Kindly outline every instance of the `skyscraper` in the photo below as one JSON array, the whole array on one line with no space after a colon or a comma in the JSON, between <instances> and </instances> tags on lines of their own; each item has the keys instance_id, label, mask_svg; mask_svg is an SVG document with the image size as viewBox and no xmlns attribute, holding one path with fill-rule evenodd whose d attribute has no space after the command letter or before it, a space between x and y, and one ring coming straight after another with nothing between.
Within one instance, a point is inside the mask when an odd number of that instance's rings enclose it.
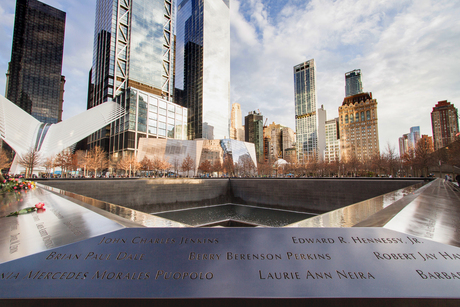
<instances>
[{"instance_id":1,"label":"skyscraper","mask_svg":"<svg viewBox=\"0 0 460 307\"><path fill-rule=\"evenodd\" d=\"M446 100L442 101L439 101L433 109L431 114L434 149L437 150L441 148L446 146L455 141L458 136L459 131L458 114L458 110L454 106Z\"/></svg>"},{"instance_id":2,"label":"skyscraper","mask_svg":"<svg viewBox=\"0 0 460 307\"><path fill-rule=\"evenodd\" d=\"M420 139L420 128L419 126L415 126L410 128L410 132L411 133L405 134L400 138L399 139L399 147L400 157L402 157L407 153L414 154L416 149L417 143Z\"/></svg>"},{"instance_id":3,"label":"skyscraper","mask_svg":"<svg viewBox=\"0 0 460 307\"><path fill-rule=\"evenodd\" d=\"M174 21L174 0L153 0L149 1L137 0L98 0L96 4L96 15L93 54L93 62L89 78L88 101L88 108L92 107L113 99L125 107L129 114L111 125L110 129L106 128L91 136L88 141L90 147L95 146L102 146L111 153L116 154L136 151L138 147L138 140L143 137L182 138L184 120L182 115L187 114L186 110L172 103L173 97Z\"/></svg>"},{"instance_id":4,"label":"skyscraper","mask_svg":"<svg viewBox=\"0 0 460 307\"><path fill-rule=\"evenodd\" d=\"M400 158L402 158L405 156L403 155L409 154L409 134L404 134L403 136L398 139L399 144L399 148ZM413 155L413 152L412 153Z\"/></svg>"},{"instance_id":5,"label":"skyscraper","mask_svg":"<svg viewBox=\"0 0 460 307\"><path fill-rule=\"evenodd\" d=\"M184 0L178 5L177 12L176 37L175 98L178 104L188 108L188 138L192 139L208 137L211 135L202 128L213 129L213 137L217 139L228 138L230 134L230 34L230 21L229 12L230 0Z\"/></svg>"},{"instance_id":6,"label":"skyscraper","mask_svg":"<svg viewBox=\"0 0 460 307\"><path fill-rule=\"evenodd\" d=\"M251 111L245 118L245 142L249 142L255 144L256 157L258 162L261 162L263 158L264 142L263 115L255 111Z\"/></svg>"},{"instance_id":7,"label":"skyscraper","mask_svg":"<svg viewBox=\"0 0 460 307\"><path fill-rule=\"evenodd\" d=\"M368 160L379 153L378 120L377 111L377 100L372 98L372 93L363 93L350 96L345 98L338 111L339 115L339 127L341 152L340 156L349 162L355 158L363 162Z\"/></svg>"},{"instance_id":8,"label":"skyscraper","mask_svg":"<svg viewBox=\"0 0 460 307\"><path fill-rule=\"evenodd\" d=\"M345 89L346 93L346 97L358 94L363 92L361 78L361 70L359 69L355 69L355 70L345 73L345 78L346 84Z\"/></svg>"},{"instance_id":9,"label":"skyscraper","mask_svg":"<svg viewBox=\"0 0 460 307\"><path fill-rule=\"evenodd\" d=\"M415 126L410 128L410 132L408 137L409 141L409 147L415 150L417 145L417 143L420 139L420 128L419 126Z\"/></svg>"},{"instance_id":10,"label":"skyscraper","mask_svg":"<svg viewBox=\"0 0 460 307\"><path fill-rule=\"evenodd\" d=\"M57 123L62 120L63 86L66 80L61 76L63 55L65 25L66 13L36 0L17 0L16 7L13 39L11 60L7 74L7 83L6 98L13 102L38 120L45 123Z\"/></svg>"},{"instance_id":11,"label":"skyscraper","mask_svg":"<svg viewBox=\"0 0 460 307\"><path fill-rule=\"evenodd\" d=\"M244 141L245 136L244 135L244 129L242 125L242 117L241 108L240 104L236 103L233 103L232 106L231 117L230 138L235 140Z\"/></svg>"},{"instance_id":12,"label":"skyscraper","mask_svg":"<svg viewBox=\"0 0 460 307\"><path fill-rule=\"evenodd\" d=\"M294 66L295 115L296 121L296 148L298 160L299 162L306 161L312 158L318 159L318 124L316 90L316 80L315 65L314 58L298 65Z\"/></svg>"},{"instance_id":13,"label":"skyscraper","mask_svg":"<svg viewBox=\"0 0 460 307\"><path fill-rule=\"evenodd\" d=\"M336 161L337 163L340 159L340 147L339 126L339 118L334 118L325 122L325 139L326 139L325 160L327 162L331 162Z\"/></svg>"}]
</instances>

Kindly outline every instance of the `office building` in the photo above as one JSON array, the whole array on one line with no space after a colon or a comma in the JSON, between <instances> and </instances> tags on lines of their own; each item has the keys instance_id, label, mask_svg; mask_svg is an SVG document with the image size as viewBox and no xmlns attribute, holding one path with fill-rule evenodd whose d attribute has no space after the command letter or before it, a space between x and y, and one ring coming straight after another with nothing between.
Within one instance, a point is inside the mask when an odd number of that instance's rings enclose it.
<instances>
[{"instance_id":1,"label":"office building","mask_svg":"<svg viewBox=\"0 0 460 307\"><path fill-rule=\"evenodd\" d=\"M341 107L339 107L339 128L341 152L340 155L345 161L349 161L355 158L363 162L368 160L379 153L378 120L377 111L377 100L372 98L372 93L361 93L349 97L345 97Z\"/></svg>"},{"instance_id":2,"label":"office building","mask_svg":"<svg viewBox=\"0 0 460 307\"><path fill-rule=\"evenodd\" d=\"M414 149L415 151L418 142L420 139L420 126L410 127L410 132L408 137L409 141L409 147Z\"/></svg>"},{"instance_id":3,"label":"office building","mask_svg":"<svg viewBox=\"0 0 460 307\"><path fill-rule=\"evenodd\" d=\"M405 155L410 153L411 152L409 149L409 134L404 134L403 136L398 139L399 147L400 158L403 158Z\"/></svg>"},{"instance_id":4,"label":"office building","mask_svg":"<svg viewBox=\"0 0 460 307\"><path fill-rule=\"evenodd\" d=\"M318 118L317 111L316 88L316 75L314 58L298 65L294 66L294 83L295 105L296 131L296 149L299 162L304 162L312 159L316 159L323 154L318 151Z\"/></svg>"},{"instance_id":5,"label":"office building","mask_svg":"<svg viewBox=\"0 0 460 307\"><path fill-rule=\"evenodd\" d=\"M188 139L209 138L224 139L230 137L230 9L230 0L184 0L178 3L177 12L176 35L175 94L176 102L188 109ZM208 133L212 128L213 134Z\"/></svg>"},{"instance_id":6,"label":"office building","mask_svg":"<svg viewBox=\"0 0 460 307\"><path fill-rule=\"evenodd\" d=\"M458 110L454 106L454 105L445 100L444 101L440 101L436 104L431 113L432 128L434 145L434 149L437 150L448 145L453 142L458 138L459 129L458 116Z\"/></svg>"},{"instance_id":7,"label":"office building","mask_svg":"<svg viewBox=\"0 0 460 307\"><path fill-rule=\"evenodd\" d=\"M345 97L346 97L358 94L363 92L361 78L361 70L359 69L355 69L355 70L345 73L345 80L346 84L345 89L346 94Z\"/></svg>"},{"instance_id":8,"label":"office building","mask_svg":"<svg viewBox=\"0 0 460 307\"><path fill-rule=\"evenodd\" d=\"M36 0L17 0L16 5L11 61L9 65L7 75L6 98L14 103L41 122L52 124L62 121L63 98L65 78L61 76L62 68L66 13Z\"/></svg>"},{"instance_id":9,"label":"office building","mask_svg":"<svg viewBox=\"0 0 460 307\"><path fill-rule=\"evenodd\" d=\"M173 131L177 131L176 124L181 130L184 123L182 116L183 108L177 108L172 103L173 99L174 45L174 0L154 0L150 1L134 0L130 1L122 0L97 0L96 5L96 13L93 54L93 61L89 77L88 100L88 109L110 100L115 100L127 110L128 114L108 127L92 135L88 140L89 147L101 146L115 156L137 152L138 139L146 137L167 137ZM155 113L157 109L158 122L155 127L150 115ZM175 119L178 114L180 119Z\"/></svg>"},{"instance_id":10,"label":"office building","mask_svg":"<svg viewBox=\"0 0 460 307\"><path fill-rule=\"evenodd\" d=\"M318 156L317 154L318 159L324 161L324 156L326 148L326 137L325 139L326 132L325 128L326 126L327 117L327 113L322 104L321 107L317 111L318 128L317 139Z\"/></svg>"},{"instance_id":11,"label":"office building","mask_svg":"<svg viewBox=\"0 0 460 307\"><path fill-rule=\"evenodd\" d=\"M231 117L230 138L235 140L244 141L245 138L244 133L244 129L242 123L242 117L241 108L240 104L236 103L233 103L232 106Z\"/></svg>"},{"instance_id":12,"label":"office building","mask_svg":"<svg viewBox=\"0 0 460 307\"><path fill-rule=\"evenodd\" d=\"M415 152L417 144L420 139L420 126L410 127L410 133L406 134L405 134L400 138L399 139L399 147L400 157L403 157L406 153Z\"/></svg>"},{"instance_id":13,"label":"office building","mask_svg":"<svg viewBox=\"0 0 460 307\"><path fill-rule=\"evenodd\" d=\"M245 118L245 142L253 143L255 146L255 150L258 163L263 159L264 143L263 115L255 111L251 111Z\"/></svg>"},{"instance_id":14,"label":"office building","mask_svg":"<svg viewBox=\"0 0 460 307\"><path fill-rule=\"evenodd\" d=\"M419 141L423 146L423 148L428 148L428 152L433 152L434 150L433 142L433 138L430 136L426 135L422 135Z\"/></svg>"},{"instance_id":15,"label":"office building","mask_svg":"<svg viewBox=\"0 0 460 307\"><path fill-rule=\"evenodd\" d=\"M283 126L274 122L269 125L263 127L264 143L264 152L266 157L265 160L268 161L275 161L279 159L283 159L289 162L297 160L292 155L295 150L295 141L296 143L295 132L291 128Z\"/></svg>"},{"instance_id":16,"label":"office building","mask_svg":"<svg viewBox=\"0 0 460 307\"><path fill-rule=\"evenodd\" d=\"M282 135L282 131L283 127L279 124L272 122L271 124L263 128L263 134L265 139L268 139L268 152L270 161L275 161L279 159L283 158Z\"/></svg>"},{"instance_id":17,"label":"office building","mask_svg":"<svg viewBox=\"0 0 460 307\"><path fill-rule=\"evenodd\" d=\"M295 149L296 137L294 130L288 127L282 127L282 158L288 162L292 162L296 161L296 157L292 155L295 153Z\"/></svg>"},{"instance_id":18,"label":"office building","mask_svg":"<svg viewBox=\"0 0 460 307\"><path fill-rule=\"evenodd\" d=\"M340 148L339 125L339 118L334 118L325 122L325 135L326 147L324 157L325 162L336 162L340 161Z\"/></svg>"}]
</instances>

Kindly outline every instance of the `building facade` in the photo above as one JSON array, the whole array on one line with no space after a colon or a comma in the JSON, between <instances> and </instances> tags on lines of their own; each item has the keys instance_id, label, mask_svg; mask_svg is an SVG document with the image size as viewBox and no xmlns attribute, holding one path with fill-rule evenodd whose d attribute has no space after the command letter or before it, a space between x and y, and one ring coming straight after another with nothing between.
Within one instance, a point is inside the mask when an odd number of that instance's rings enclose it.
<instances>
[{"instance_id":1,"label":"building facade","mask_svg":"<svg viewBox=\"0 0 460 307\"><path fill-rule=\"evenodd\" d=\"M410 133L406 134L405 134L400 138L399 139L399 147L400 157L402 157L407 153L411 152L415 152L416 147L418 142L420 139L420 128L419 126L415 126L410 128Z\"/></svg>"},{"instance_id":2,"label":"building facade","mask_svg":"<svg viewBox=\"0 0 460 307\"><path fill-rule=\"evenodd\" d=\"M88 100L88 109L110 100L116 100L127 109L128 115L102 130L92 135L88 140L89 147L100 146L112 153L120 152L125 153L135 152L137 147L130 146L137 143L138 139L147 135L148 118L150 98L163 101L167 104L173 101L174 43L174 0L154 0L150 1L134 0L97 0L96 5L96 14L93 53L93 61L89 77ZM145 101L138 97L149 97ZM165 130L168 130L168 122L166 122Z\"/></svg>"},{"instance_id":3,"label":"building facade","mask_svg":"<svg viewBox=\"0 0 460 307\"><path fill-rule=\"evenodd\" d=\"M112 123L110 128L109 151L114 158L118 158L129 153L137 153L140 138L153 138L186 140L187 134L187 109L172 102L161 98L153 94L130 87L114 99L127 110L129 120L121 119Z\"/></svg>"},{"instance_id":4,"label":"building facade","mask_svg":"<svg viewBox=\"0 0 460 307\"><path fill-rule=\"evenodd\" d=\"M406 153L409 153L409 134L404 134L403 136L398 139L399 147L400 158L403 158Z\"/></svg>"},{"instance_id":5,"label":"building facade","mask_svg":"<svg viewBox=\"0 0 460 307\"><path fill-rule=\"evenodd\" d=\"M358 94L363 92L362 86L361 75L361 70L359 69L355 69L355 70L345 73L345 84L346 82L345 89L346 97Z\"/></svg>"},{"instance_id":6,"label":"building facade","mask_svg":"<svg viewBox=\"0 0 460 307\"><path fill-rule=\"evenodd\" d=\"M230 137L230 9L230 0L184 0L179 3L177 8L176 41L175 90L176 102L188 109L188 139L209 138L223 139Z\"/></svg>"},{"instance_id":7,"label":"building facade","mask_svg":"<svg viewBox=\"0 0 460 307\"><path fill-rule=\"evenodd\" d=\"M362 162L366 161L379 153L378 121L377 110L377 100L372 98L372 93L362 93L344 98L343 105L339 107L339 127L341 152L340 156L348 162L355 157Z\"/></svg>"},{"instance_id":8,"label":"building facade","mask_svg":"<svg viewBox=\"0 0 460 307\"><path fill-rule=\"evenodd\" d=\"M264 143L263 115L255 111L251 111L245 118L245 142L253 143L255 146L256 157L259 162L263 159Z\"/></svg>"},{"instance_id":9,"label":"building facade","mask_svg":"<svg viewBox=\"0 0 460 307\"><path fill-rule=\"evenodd\" d=\"M62 68L66 13L36 0L17 0L16 6L11 60L7 74L6 98L14 103L41 122L52 124L62 121L63 99L63 87L66 80L61 76Z\"/></svg>"},{"instance_id":10,"label":"building facade","mask_svg":"<svg viewBox=\"0 0 460 307\"><path fill-rule=\"evenodd\" d=\"M263 134L265 139L268 139L268 147L269 161L275 161L279 159L283 158L283 153L282 132L283 126L274 122L271 123L271 124L263 128Z\"/></svg>"},{"instance_id":11,"label":"building facade","mask_svg":"<svg viewBox=\"0 0 460 307\"><path fill-rule=\"evenodd\" d=\"M294 130L288 127L282 127L282 158L288 162L292 162L296 161L296 158L292 156L295 152L295 150L296 136Z\"/></svg>"},{"instance_id":12,"label":"building facade","mask_svg":"<svg viewBox=\"0 0 460 307\"><path fill-rule=\"evenodd\" d=\"M459 129L458 116L458 110L454 106L446 100L442 101L439 101L433 109L431 113L432 129L434 145L434 149L437 150L448 145L453 142L458 138Z\"/></svg>"},{"instance_id":13,"label":"building facade","mask_svg":"<svg viewBox=\"0 0 460 307\"><path fill-rule=\"evenodd\" d=\"M428 148L429 153L434 151L433 141L433 138L430 136L426 135L422 135L419 141L419 142L423 143L424 148Z\"/></svg>"},{"instance_id":14,"label":"building facade","mask_svg":"<svg viewBox=\"0 0 460 307\"><path fill-rule=\"evenodd\" d=\"M316 71L314 59L312 59L295 66L294 67L294 83L295 105L296 131L296 150L299 161L307 161L312 158L317 159L318 157L318 118L317 111L316 88Z\"/></svg>"},{"instance_id":15,"label":"building facade","mask_svg":"<svg viewBox=\"0 0 460 307\"><path fill-rule=\"evenodd\" d=\"M230 138L235 140L244 141L245 138L243 125L242 124L242 117L241 108L240 104L236 103L233 103L232 106L231 117Z\"/></svg>"},{"instance_id":16,"label":"building facade","mask_svg":"<svg viewBox=\"0 0 460 307\"><path fill-rule=\"evenodd\" d=\"M339 118L334 118L325 122L325 133L326 147L324 157L325 162L336 162L340 161L340 147L339 124Z\"/></svg>"},{"instance_id":17,"label":"building facade","mask_svg":"<svg viewBox=\"0 0 460 307\"><path fill-rule=\"evenodd\" d=\"M254 144L230 139L223 139L207 140L203 139L195 140L180 140L166 139L144 138L140 139L139 152L137 158L139 162L146 157L152 160L156 158L162 159L171 164L172 170L184 176L192 175L196 175L200 164L207 160L213 165L217 160L222 165L227 158L230 158L233 163L237 163L241 165L250 164L253 171L257 168L257 164ZM193 169L191 174L181 170L181 165L188 155L193 161Z\"/></svg>"}]
</instances>

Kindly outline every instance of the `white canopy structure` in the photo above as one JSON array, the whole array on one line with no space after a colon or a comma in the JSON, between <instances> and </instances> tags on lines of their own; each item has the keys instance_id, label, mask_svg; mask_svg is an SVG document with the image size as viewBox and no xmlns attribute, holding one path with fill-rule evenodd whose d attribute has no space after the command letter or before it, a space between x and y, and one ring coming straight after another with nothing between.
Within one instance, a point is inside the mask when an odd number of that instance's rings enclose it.
<instances>
[{"instance_id":1,"label":"white canopy structure","mask_svg":"<svg viewBox=\"0 0 460 307\"><path fill-rule=\"evenodd\" d=\"M40 153L42 158L46 158L55 155L93 133L125 115L125 111L120 105L113 101L107 102L90 109L69 119L63 121L56 124L48 124L42 123L4 97L0 95L0 136L7 144L13 148L17 155L10 171L15 173L17 165L16 161L18 156L20 157L34 149Z\"/></svg>"}]
</instances>

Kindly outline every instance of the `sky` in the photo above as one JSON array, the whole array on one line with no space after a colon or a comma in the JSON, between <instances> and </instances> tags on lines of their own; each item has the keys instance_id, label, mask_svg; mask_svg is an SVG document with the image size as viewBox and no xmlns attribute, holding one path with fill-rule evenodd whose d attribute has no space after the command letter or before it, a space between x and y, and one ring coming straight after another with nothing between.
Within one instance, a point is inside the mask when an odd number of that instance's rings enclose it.
<instances>
[{"instance_id":1,"label":"sky","mask_svg":"<svg viewBox=\"0 0 460 307\"><path fill-rule=\"evenodd\" d=\"M345 95L345 72L361 68L363 91L372 93L378 104L379 136L381 153L389 147L398 150L398 138L409 131L412 126L420 126L421 134L432 135L430 113L438 101L447 100L460 108L460 0L309 0L231 0L231 102L241 104L243 117L250 111L258 110L268 119L267 124L274 122L295 129L293 66L314 58L316 65L316 83L318 108L323 105L329 119L335 118ZM86 110L88 75L92 60L95 0L43 0L43 2L67 12L63 67L63 74L66 78L63 119L69 118ZM0 95L5 93L5 75L10 59L14 20L15 0L0 0Z\"/></svg>"}]
</instances>

